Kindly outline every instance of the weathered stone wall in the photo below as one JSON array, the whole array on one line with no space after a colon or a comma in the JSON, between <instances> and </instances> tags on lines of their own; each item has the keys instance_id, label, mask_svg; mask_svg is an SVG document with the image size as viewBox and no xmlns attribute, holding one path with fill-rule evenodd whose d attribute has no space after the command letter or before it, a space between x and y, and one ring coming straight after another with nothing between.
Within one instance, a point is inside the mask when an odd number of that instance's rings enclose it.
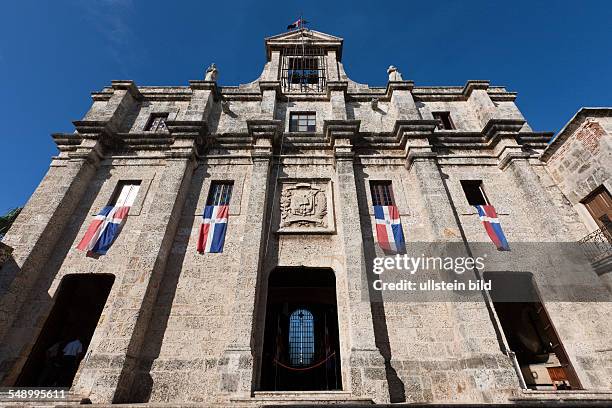
<instances>
[{"instance_id":1,"label":"weathered stone wall","mask_svg":"<svg viewBox=\"0 0 612 408\"><path fill-rule=\"evenodd\" d=\"M375 241L375 223L369 182L390 179L407 243L452 242L458 255L467 255L479 242L493 249L474 208L467 203L460 180L482 180L485 193L496 209L510 245L573 241L586 232L573 205L582 198L584 184L609 183L609 138L589 136L570 143L547 161L550 176L536 159L550 135L532 132L514 103L514 94L483 81L470 81L463 87L416 87L409 81L392 82L384 89L351 82L338 59L340 48L329 50L329 94L283 96L278 81L279 53L273 48L261 79L250 84L221 88L207 81L192 81L189 87L137 87L128 81L117 81L97 94L83 121L75 122L78 133L56 137L61 153L6 238L15 249L14 264L1 279L3 309L13 313L0 319L0 375L4 384L13 383L48 315L61 280L68 274L108 273L116 280L72 389L96 402L202 402L259 401L251 396L259 387L268 275L277 267L328 267L335 272L344 398L364 398L379 402L506 402L510 396L520 396L519 383L487 297L469 302L392 300L370 289L373 257L384 256ZM578 302L570 288L563 303L552 290L542 289L543 300L582 383L588 389L610 389L611 302ZM105 257L91 258L74 249L95 213L108 202L119 180L141 180L141 190L118 239ZM297 182L324 188L329 199L325 226L313 228L304 225L294 230L281 227L281 197L285 184ZM195 251L203 210L212 181L233 181L228 227L223 254L200 254ZM316 133L306 135L288 134L290 112L316 112ZM168 113L168 132L144 132L151 113ZM435 129L433 111L449 111L456 130L446 132ZM513 253L490 251L487 263L502 270ZM535 281L544 287L555 280L554 273L534 271ZM580 282L599 286L596 275L586 269L575 276ZM602 120L600 127L609 133L612 123Z\"/></svg>"},{"instance_id":2,"label":"weathered stone wall","mask_svg":"<svg viewBox=\"0 0 612 408\"><path fill-rule=\"evenodd\" d=\"M612 186L612 139L610 131L612 130L612 117L591 117L587 116L576 123L578 127L568 135L559 147L555 145L547 157L546 166L552 177L568 200L574 205L578 203L599 186L604 185L610 190Z\"/></svg>"}]
</instances>

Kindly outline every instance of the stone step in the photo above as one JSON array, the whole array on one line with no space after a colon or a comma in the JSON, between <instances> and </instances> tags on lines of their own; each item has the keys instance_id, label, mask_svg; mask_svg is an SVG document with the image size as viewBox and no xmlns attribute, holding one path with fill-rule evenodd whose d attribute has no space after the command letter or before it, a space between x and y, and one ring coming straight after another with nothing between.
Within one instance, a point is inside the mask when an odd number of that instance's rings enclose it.
<instances>
[{"instance_id":1,"label":"stone step","mask_svg":"<svg viewBox=\"0 0 612 408\"><path fill-rule=\"evenodd\" d=\"M557 390L559 391L547 390L542 391L536 390L522 390L519 395L509 400L515 402L536 401L558 402L561 401L567 402L572 401L605 401L612 405L612 390Z\"/></svg>"},{"instance_id":2,"label":"stone step","mask_svg":"<svg viewBox=\"0 0 612 408\"><path fill-rule=\"evenodd\" d=\"M342 391L258 391L250 398L233 398L229 400L233 403L244 404L252 406L287 405L321 405L325 404L332 405L372 405L374 401L370 398L353 397L350 392Z\"/></svg>"}]
</instances>

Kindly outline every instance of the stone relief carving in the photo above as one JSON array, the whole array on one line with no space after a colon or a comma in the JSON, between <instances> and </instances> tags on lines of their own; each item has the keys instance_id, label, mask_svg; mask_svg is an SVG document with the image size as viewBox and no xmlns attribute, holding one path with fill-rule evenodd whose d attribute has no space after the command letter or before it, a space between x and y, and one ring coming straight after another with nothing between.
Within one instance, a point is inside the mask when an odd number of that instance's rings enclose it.
<instances>
[{"instance_id":1,"label":"stone relief carving","mask_svg":"<svg viewBox=\"0 0 612 408\"><path fill-rule=\"evenodd\" d=\"M331 227L328 215L328 183L300 182L294 182L292 183L283 183L281 187L280 204L281 219L280 224L281 231L288 229L295 230L325 230Z\"/></svg>"}]
</instances>

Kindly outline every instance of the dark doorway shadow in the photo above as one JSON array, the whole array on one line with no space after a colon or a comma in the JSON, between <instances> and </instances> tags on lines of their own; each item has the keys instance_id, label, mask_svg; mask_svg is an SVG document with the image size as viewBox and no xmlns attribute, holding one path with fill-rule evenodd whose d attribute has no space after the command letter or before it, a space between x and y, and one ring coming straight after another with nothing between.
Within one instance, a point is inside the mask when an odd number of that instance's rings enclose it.
<instances>
[{"instance_id":1,"label":"dark doorway shadow","mask_svg":"<svg viewBox=\"0 0 612 408\"><path fill-rule=\"evenodd\" d=\"M261 380L262 390L273 391L322 391L342 389L335 275L331 269L321 268L276 268L269 277Z\"/></svg>"},{"instance_id":2,"label":"dark doorway shadow","mask_svg":"<svg viewBox=\"0 0 612 408\"><path fill-rule=\"evenodd\" d=\"M77 274L65 276L62 280L53 307L23 368L15 384L19 387L70 387L74 378L78 365L86 352L115 279L112 274Z\"/></svg>"}]
</instances>

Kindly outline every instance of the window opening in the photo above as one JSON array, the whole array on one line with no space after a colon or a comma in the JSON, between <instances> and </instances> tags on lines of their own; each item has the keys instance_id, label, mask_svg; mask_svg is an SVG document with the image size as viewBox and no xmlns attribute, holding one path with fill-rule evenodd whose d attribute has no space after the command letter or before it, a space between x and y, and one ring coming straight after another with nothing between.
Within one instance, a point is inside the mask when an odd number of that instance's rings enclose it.
<instances>
[{"instance_id":1,"label":"window opening","mask_svg":"<svg viewBox=\"0 0 612 408\"><path fill-rule=\"evenodd\" d=\"M469 204L473 206L482 205L488 205L489 201L487 199L483 189L481 180L461 180L460 182L466 197Z\"/></svg>"},{"instance_id":2,"label":"window opening","mask_svg":"<svg viewBox=\"0 0 612 408\"><path fill-rule=\"evenodd\" d=\"M233 186L233 182L213 182L210 188L209 193L206 204L208 206L212 206L229 205Z\"/></svg>"},{"instance_id":3,"label":"window opening","mask_svg":"<svg viewBox=\"0 0 612 408\"><path fill-rule=\"evenodd\" d=\"M370 183L372 200L374 206L388 206L395 205L391 183L391 181L376 181Z\"/></svg>"}]
</instances>

